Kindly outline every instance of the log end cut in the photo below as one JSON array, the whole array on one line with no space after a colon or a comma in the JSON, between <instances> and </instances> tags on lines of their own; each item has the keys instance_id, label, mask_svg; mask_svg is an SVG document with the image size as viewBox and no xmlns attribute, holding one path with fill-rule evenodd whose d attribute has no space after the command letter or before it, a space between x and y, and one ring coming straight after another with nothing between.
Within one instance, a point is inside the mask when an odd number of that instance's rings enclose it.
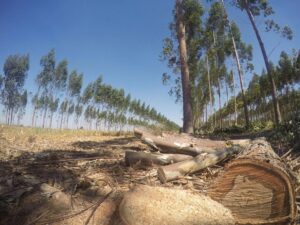
<instances>
[{"instance_id":1,"label":"log end cut","mask_svg":"<svg viewBox=\"0 0 300 225\"><path fill-rule=\"evenodd\" d=\"M228 165L225 171L216 181L209 190L209 196L231 210L239 224L288 224L295 219L296 215L295 195L292 182L289 176L284 170L265 161L260 161L253 159L248 159L239 159Z\"/></svg>"}]
</instances>

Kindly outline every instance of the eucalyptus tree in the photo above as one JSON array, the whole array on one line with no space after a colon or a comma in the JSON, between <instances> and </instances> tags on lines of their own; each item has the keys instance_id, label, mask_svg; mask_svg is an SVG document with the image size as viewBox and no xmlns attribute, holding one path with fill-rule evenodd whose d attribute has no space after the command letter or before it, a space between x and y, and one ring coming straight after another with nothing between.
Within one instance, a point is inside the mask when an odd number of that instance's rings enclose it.
<instances>
[{"instance_id":1,"label":"eucalyptus tree","mask_svg":"<svg viewBox=\"0 0 300 225\"><path fill-rule=\"evenodd\" d=\"M247 61L251 60L252 54L252 47L247 45L241 41L241 37L240 32L237 26L234 22L230 23L224 2L224 0L221 0L224 10L228 28L229 28L229 34L231 39L232 45L233 55L236 62L237 69L239 77L240 82L241 92L243 99L244 112L245 118L246 128L250 128L250 123L249 119L247 101L245 94L244 85L244 71L241 65L241 58L240 58L242 55L242 61L244 61L248 59Z\"/></svg>"},{"instance_id":2,"label":"eucalyptus tree","mask_svg":"<svg viewBox=\"0 0 300 225\"><path fill-rule=\"evenodd\" d=\"M73 114L74 112L74 101L76 100L78 101L80 96L82 85L83 78L83 74L78 74L76 70L75 70L71 72L68 79L67 90L67 104L68 102L66 113L67 111L66 124L67 129L68 127L69 116ZM65 114L62 114L62 118L64 115Z\"/></svg>"},{"instance_id":3,"label":"eucalyptus tree","mask_svg":"<svg viewBox=\"0 0 300 225\"><path fill-rule=\"evenodd\" d=\"M83 106L82 104L78 102L76 105L74 111L75 109L75 124L77 124L77 128L78 128L79 120L82 114L83 110Z\"/></svg>"},{"instance_id":4,"label":"eucalyptus tree","mask_svg":"<svg viewBox=\"0 0 300 225\"><path fill-rule=\"evenodd\" d=\"M260 17L262 14L265 18L275 13L267 0L238 0L233 2L237 7L243 11L246 11L247 14L258 41L263 57L268 76L271 86L274 115L275 123L278 125L281 121L281 116L280 109L277 97L277 90L276 85L272 71L270 67L270 64L266 50L259 31L256 25L255 21L255 17ZM265 22L266 26L266 31L273 30L282 34L282 36L288 39L292 39L292 32L290 28L286 26L282 28L276 23L272 20L267 19Z\"/></svg>"},{"instance_id":5,"label":"eucalyptus tree","mask_svg":"<svg viewBox=\"0 0 300 225\"><path fill-rule=\"evenodd\" d=\"M6 60L3 67L4 74L1 80L1 87L2 85L1 94L1 101L5 108L6 112L6 121L8 124L12 124L14 115L17 111L19 106L22 105L22 94L25 94L23 89L29 68L29 55L9 55ZM27 99L26 102L27 104Z\"/></svg>"},{"instance_id":6,"label":"eucalyptus tree","mask_svg":"<svg viewBox=\"0 0 300 225\"><path fill-rule=\"evenodd\" d=\"M174 81L174 86L170 89L169 94L175 94L177 102L182 99L183 103L183 132L189 133L193 133L193 95L195 95L195 81L197 73L197 62L199 58L199 51L201 47L201 32L203 9L198 0L176 0L174 15L174 20L170 25L171 33L171 37L165 39L161 58L163 61L167 61L168 67L172 70L173 74L177 75L175 79L173 79L169 74L163 74L163 82L170 80ZM178 76L180 70L182 76Z\"/></svg>"},{"instance_id":7,"label":"eucalyptus tree","mask_svg":"<svg viewBox=\"0 0 300 225\"><path fill-rule=\"evenodd\" d=\"M27 105L28 99L28 97L27 90L23 90L25 91L19 96L19 102L17 108L17 120L18 120L17 124L20 125L20 122L23 117L25 114L25 110Z\"/></svg>"},{"instance_id":8,"label":"eucalyptus tree","mask_svg":"<svg viewBox=\"0 0 300 225\"><path fill-rule=\"evenodd\" d=\"M210 61L211 62L210 66L211 78L212 83L216 88L219 101L219 110L222 106L221 97L221 86L227 72L226 71L225 62L228 52L228 28L226 25L227 22L226 17L226 13L221 3L215 1L211 6L208 13L208 17L206 22L205 35L205 43ZM222 116L223 115L219 114L219 127L222 128ZM220 109L218 113L221 113Z\"/></svg>"},{"instance_id":9,"label":"eucalyptus tree","mask_svg":"<svg viewBox=\"0 0 300 225\"><path fill-rule=\"evenodd\" d=\"M36 81L38 85L37 95L38 94L39 95L41 90L41 97L46 101L43 101L44 104L42 109L43 111L42 127L44 128L45 126L45 122L48 110L48 103L47 98L49 98L52 96L53 86L52 86L55 74L55 63L56 65L55 56L55 50L51 49L49 53L41 58L40 63L40 64L42 68L41 72L37 75ZM35 109L34 109L34 115L35 113Z\"/></svg>"},{"instance_id":10,"label":"eucalyptus tree","mask_svg":"<svg viewBox=\"0 0 300 225\"><path fill-rule=\"evenodd\" d=\"M54 99L53 97L49 99L49 103L50 117L50 122L49 127L52 128L52 124L54 113L57 112L59 105L59 98Z\"/></svg>"},{"instance_id":11,"label":"eucalyptus tree","mask_svg":"<svg viewBox=\"0 0 300 225\"><path fill-rule=\"evenodd\" d=\"M68 101L66 98L65 100L61 102L59 109L59 111L61 115L60 122L60 126L59 126L61 130L63 127L64 114L67 112L68 108Z\"/></svg>"}]
</instances>

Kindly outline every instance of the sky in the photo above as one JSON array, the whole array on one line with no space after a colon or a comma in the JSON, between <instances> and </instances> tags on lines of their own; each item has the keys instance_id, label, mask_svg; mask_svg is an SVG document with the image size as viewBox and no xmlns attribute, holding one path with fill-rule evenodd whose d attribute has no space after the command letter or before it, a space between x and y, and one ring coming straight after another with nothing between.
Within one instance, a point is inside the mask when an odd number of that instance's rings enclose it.
<instances>
[{"instance_id":1,"label":"sky","mask_svg":"<svg viewBox=\"0 0 300 225\"><path fill-rule=\"evenodd\" d=\"M69 71L76 70L84 75L84 85L96 79L99 74L103 76L104 82L118 88L122 88L134 98L138 98L154 107L165 116L181 125L182 121L182 107L180 103L176 104L173 97L168 96L168 87L162 85L162 74L168 71L166 64L159 60L163 39L171 34L168 27L172 19L172 11L175 0L113 0L107 1L99 0L0 0L0 68L2 68L6 58L12 54L30 54L30 68L25 87L32 92L36 92L35 77L41 70L39 63L41 57L55 47L57 62L66 58L69 63ZM299 0L269 0L276 13L273 18L281 25L289 25L293 30L295 38L291 41L282 40L277 34L262 32L262 36L269 54L273 48L270 60L277 62L282 49L290 53L293 48L299 48L300 39ZM253 45L253 49L255 72L261 72L264 65L260 50L254 34L245 12L241 12L231 7L227 3L230 18L236 21L241 30L243 40ZM28 109L25 119L29 123L31 109ZM262 21L256 21L262 31L263 25ZM251 77L250 73L245 78L247 83Z\"/></svg>"}]
</instances>

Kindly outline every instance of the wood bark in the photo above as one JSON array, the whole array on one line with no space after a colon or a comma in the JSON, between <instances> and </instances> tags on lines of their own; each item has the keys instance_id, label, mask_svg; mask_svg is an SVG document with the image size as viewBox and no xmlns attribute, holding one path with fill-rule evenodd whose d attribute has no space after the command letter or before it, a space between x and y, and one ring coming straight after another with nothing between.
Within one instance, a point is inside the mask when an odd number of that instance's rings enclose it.
<instances>
[{"instance_id":1,"label":"wood bark","mask_svg":"<svg viewBox=\"0 0 300 225\"><path fill-rule=\"evenodd\" d=\"M235 223L230 211L217 202L206 196L199 194L195 195L183 190L178 190L159 187L141 186L137 186L125 194L122 201L119 206L119 215L124 223L127 225L144 225L148 224L155 225L186 225L205 224L218 225L225 224L229 225Z\"/></svg>"},{"instance_id":2,"label":"wood bark","mask_svg":"<svg viewBox=\"0 0 300 225\"><path fill-rule=\"evenodd\" d=\"M155 135L146 134L138 130L134 131L136 137L140 138L142 141L149 145L156 150L158 150L163 153L178 154L183 154L187 155L196 156L204 152L215 152L216 150L215 148L207 147L201 147L195 146L194 147L192 143L181 143L173 142L159 137L153 136Z\"/></svg>"},{"instance_id":3,"label":"wood bark","mask_svg":"<svg viewBox=\"0 0 300 225\"><path fill-rule=\"evenodd\" d=\"M125 164L128 166L140 163L143 165L150 166L153 164L160 165L166 165L168 164L180 162L186 160L192 159L193 157L188 155L176 154L166 154L154 153L150 153L131 151L126 151L125 154Z\"/></svg>"},{"instance_id":4,"label":"wood bark","mask_svg":"<svg viewBox=\"0 0 300 225\"><path fill-rule=\"evenodd\" d=\"M157 171L159 179L162 183L165 183L169 181L175 180L188 174L190 174L201 170L208 167L216 164L231 155L239 152L240 148L235 146L224 150L220 150L212 153L202 153L193 158L193 159L180 162L165 166L158 168L158 171Z\"/></svg>"},{"instance_id":5,"label":"wood bark","mask_svg":"<svg viewBox=\"0 0 300 225\"><path fill-rule=\"evenodd\" d=\"M248 0L243 0L244 6L252 26L255 33L260 46L267 71L268 77L270 82L271 88L272 99L274 110L275 122L278 126L281 121L281 116L280 109L277 97L277 90L275 82L269 62L267 54L262 39L254 21L254 18L252 13L250 9L248 3L249 5Z\"/></svg>"},{"instance_id":6,"label":"wood bark","mask_svg":"<svg viewBox=\"0 0 300 225\"><path fill-rule=\"evenodd\" d=\"M176 25L177 37L179 45L180 58L181 70L182 94L183 100L183 132L186 133L193 133L193 124L192 107L191 96L190 85L189 64L188 66L187 49L186 43L185 28L183 14L182 4L182 0L176 0Z\"/></svg>"},{"instance_id":7,"label":"wood bark","mask_svg":"<svg viewBox=\"0 0 300 225\"><path fill-rule=\"evenodd\" d=\"M293 183L287 169L277 154L272 149L269 143L262 139L254 140L250 146L240 153L237 158L226 166L225 170L216 180L208 190L208 195L212 198L231 210L238 224L289 224L295 220L296 216L296 207Z\"/></svg>"}]
</instances>

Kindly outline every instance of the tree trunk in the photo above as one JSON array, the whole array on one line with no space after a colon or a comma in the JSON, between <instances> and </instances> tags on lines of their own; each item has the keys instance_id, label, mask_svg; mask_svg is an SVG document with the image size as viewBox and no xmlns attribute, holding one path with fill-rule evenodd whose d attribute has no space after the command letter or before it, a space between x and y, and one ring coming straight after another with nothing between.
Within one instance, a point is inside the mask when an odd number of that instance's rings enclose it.
<instances>
[{"instance_id":1,"label":"tree trunk","mask_svg":"<svg viewBox=\"0 0 300 225\"><path fill-rule=\"evenodd\" d=\"M34 127L34 122L36 111L36 107L34 107L32 118L32 127Z\"/></svg>"},{"instance_id":2,"label":"tree trunk","mask_svg":"<svg viewBox=\"0 0 300 225\"><path fill-rule=\"evenodd\" d=\"M236 46L235 38L233 35L230 22L227 17L227 19L230 33L233 46L234 52L234 56L236 63L239 76L240 83L241 89L242 94L244 111L246 127L247 129L251 126L250 125L247 100L245 94L243 80L244 80L243 76L243 72L240 64L240 60L238 52ZM226 13L225 3L224 5L224 0L222 0L223 7Z\"/></svg>"},{"instance_id":3,"label":"tree trunk","mask_svg":"<svg viewBox=\"0 0 300 225\"><path fill-rule=\"evenodd\" d=\"M179 46L180 57L181 71L182 90L183 104L183 132L188 133L193 133L193 120L192 109L191 94L190 87L189 68L187 60L187 49L186 45L185 28L183 14L182 4L182 0L176 0L176 23L177 35Z\"/></svg>"},{"instance_id":4,"label":"tree trunk","mask_svg":"<svg viewBox=\"0 0 300 225\"><path fill-rule=\"evenodd\" d=\"M151 166L152 164L161 165L166 165L168 164L180 162L186 160L191 159L194 157L188 155L176 154L166 154L154 153L150 153L131 151L126 151L125 154L125 164L128 166L133 165L139 163L146 166Z\"/></svg>"},{"instance_id":5,"label":"tree trunk","mask_svg":"<svg viewBox=\"0 0 300 225\"><path fill-rule=\"evenodd\" d=\"M47 114L48 107L46 107L45 111L44 109L43 121L42 128L46 127L45 126L45 122Z\"/></svg>"},{"instance_id":6,"label":"tree trunk","mask_svg":"<svg viewBox=\"0 0 300 225\"><path fill-rule=\"evenodd\" d=\"M276 125L280 125L279 124L281 121L281 116L280 109L277 97L277 93L276 86L272 72L270 66L267 54L265 49L264 44L262 40L259 32L254 21L254 18L252 13L248 5L248 0L243 0L246 12L247 12L248 16L254 30L261 49L262 53L270 83L271 83L271 89L272 99L274 111L275 121Z\"/></svg>"},{"instance_id":7,"label":"tree trunk","mask_svg":"<svg viewBox=\"0 0 300 225\"><path fill-rule=\"evenodd\" d=\"M269 143L262 139L257 139L250 146L240 153L237 159L227 165L223 173L217 178L208 191L209 196L231 210L238 224L289 224L296 219L296 209L295 196L293 184L287 169L280 158L272 149Z\"/></svg>"},{"instance_id":8,"label":"tree trunk","mask_svg":"<svg viewBox=\"0 0 300 225\"><path fill-rule=\"evenodd\" d=\"M64 113L61 114L60 128L61 129L62 129L63 119L63 117Z\"/></svg>"},{"instance_id":9,"label":"tree trunk","mask_svg":"<svg viewBox=\"0 0 300 225\"><path fill-rule=\"evenodd\" d=\"M52 128L52 125L53 115L55 113L51 112L50 121L49 127Z\"/></svg>"},{"instance_id":10,"label":"tree trunk","mask_svg":"<svg viewBox=\"0 0 300 225\"><path fill-rule=\"evenodd\" d=\"M210 115L212 115L213 111L212 113L213 107L212 92L211 87L210 74L210 70L209 65L208 56L206 56L207 71L208 81L209 92L210 106Z\"/></svg>"},{"instance_id":11,"label":"tree trunk","mask_svg":"<svg viewBox=\"0 0 300 225\"><path fill-rule=\"evenodd\" d=\"M149 224L154 225L183 225L207 224L224 225L222 224L230 225L236 224L230 211L217 202L208 197L203 194L192 194L186 191L160 187L152 187L139 185L125 194L119 206L119 210L118 214L124 223L130 225L145 225ZM123 224L121 223L113 223L116 224Z\"/></svg>"},{"instance_id":12,"label":"tree trunk","mask_svg":"<svg viewBox=\"0 0 300 225\"><path fill-rule=\"evenodd\" d=\"M237 127L238 122L237 124L237 106L236 97L235 80L233 76L233 84L234 88L233 86L234 98L234 112L235 124Z\"/></svg>"},{"instance_id":13,"label":"tree trunk","mask_svg":"<svg viewBox=\"0 0 300 225\"><path fill-rule=\"evenodd\" d=\"M227 149L216 151L212 153L202 153L193 158L193 159L180 162L165 166L159 168L157 172L158 172L158 176L161 182L165 183L169 181L175 180L188 174L190 174L216 164L231 155L239 152L240 148L235 146L234 147Z\"/></svg>"}]
</instances>

